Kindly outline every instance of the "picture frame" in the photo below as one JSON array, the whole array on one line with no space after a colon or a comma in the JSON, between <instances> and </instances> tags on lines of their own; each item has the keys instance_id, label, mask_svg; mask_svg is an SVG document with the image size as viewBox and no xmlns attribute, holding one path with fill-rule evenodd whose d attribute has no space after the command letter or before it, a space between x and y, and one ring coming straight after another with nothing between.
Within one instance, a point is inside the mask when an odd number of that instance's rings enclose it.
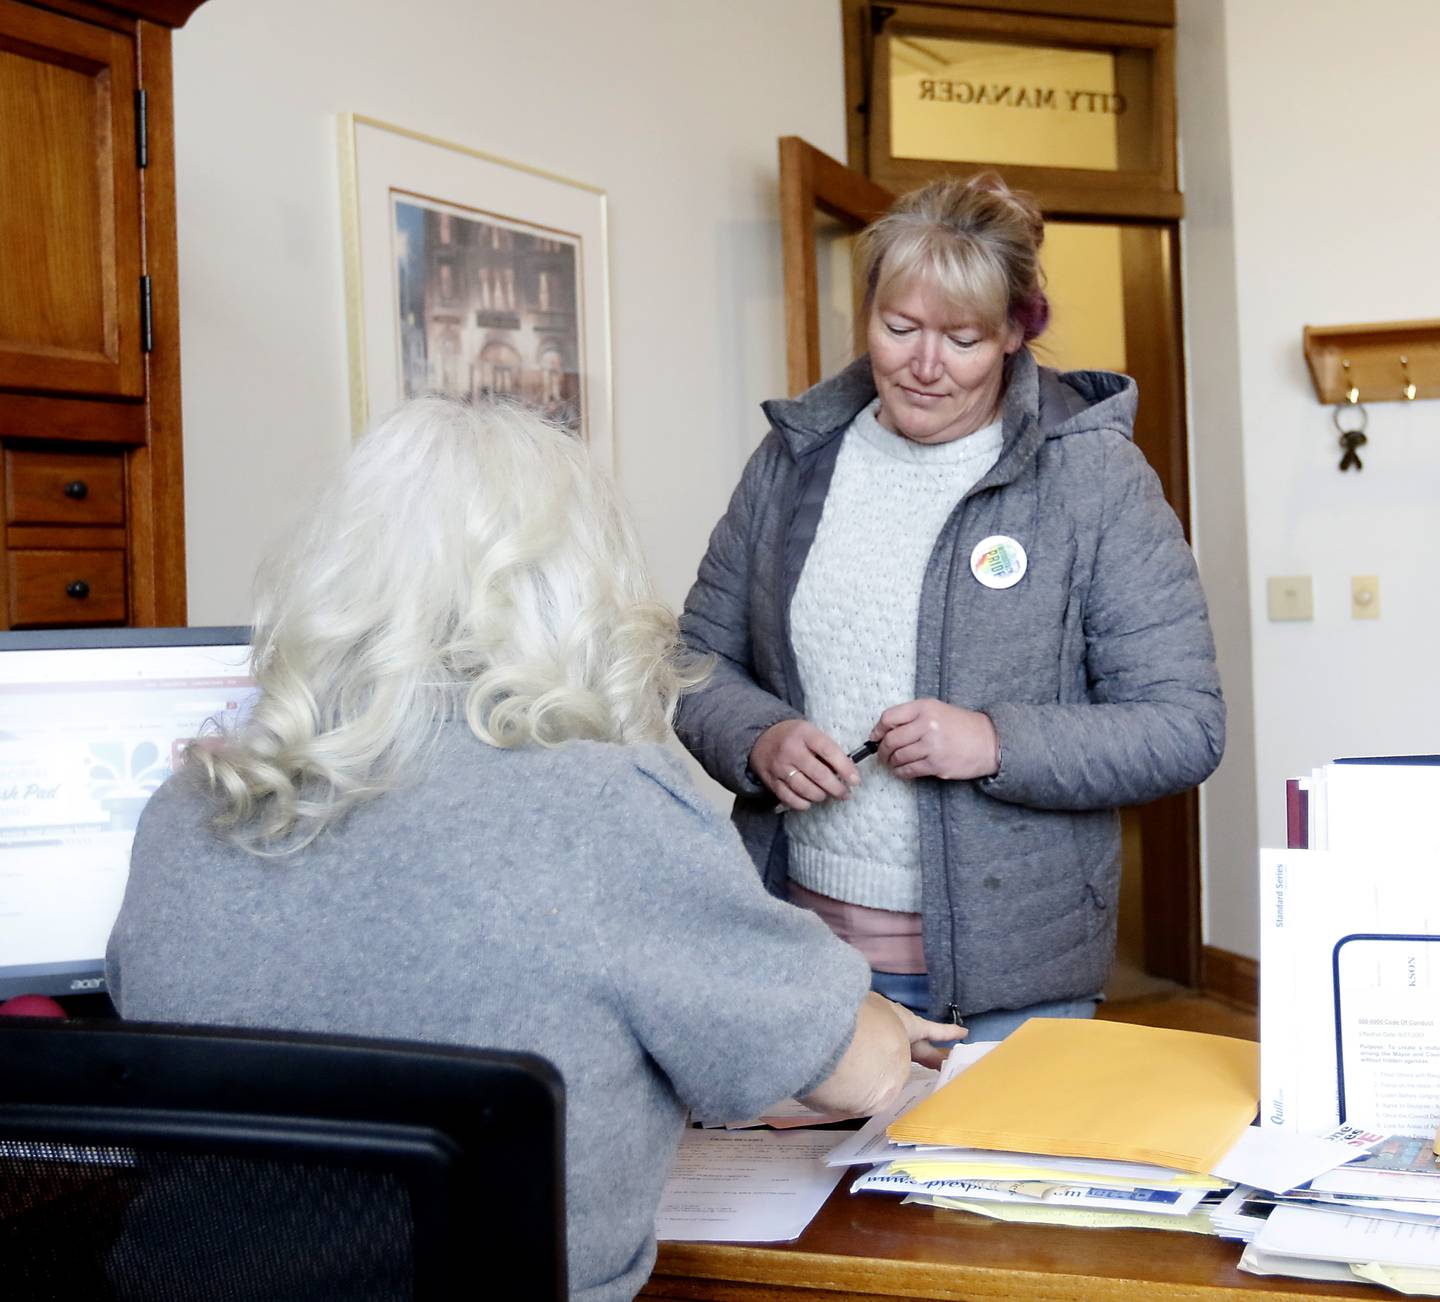
<instances>
[{"instance_id":1,"label":"picture frame","mask_svg":"<svg viewBox=\"0 0 1440 1302\"><path fill-rule=\"evenodd\" d=\"M614 452L606 191L597 187L357 114L342 114L339 122L352 429L356 437L406 398L428 391L473 398L492 393L512 395L572 429L606 468L614 468Z\"/></svg>"}]
</instances>

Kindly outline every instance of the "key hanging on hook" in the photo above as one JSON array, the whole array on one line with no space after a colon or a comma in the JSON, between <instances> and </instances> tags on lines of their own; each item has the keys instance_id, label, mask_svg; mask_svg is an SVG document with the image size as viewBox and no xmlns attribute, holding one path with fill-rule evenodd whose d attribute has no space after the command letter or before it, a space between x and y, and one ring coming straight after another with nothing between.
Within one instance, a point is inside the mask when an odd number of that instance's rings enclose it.
<instances>
[{"instance_id":1,"label":"key hanging on hook","mask_svg":"<svg viewBox=\"0 0 1440 1302\"><path fill-rule=\"evenodd\" d=\"M1364 406L1356 401L1348 404L1344 403L1337 404L1333 414L1333 422L1339 433L1339 440L1343 453L1339 466L1342 472L1352 469L1363 470L1363 464L1357 450L1367 443L1366 429L1369 419ZM1342 422L1342 413L1353 412L1358 422L1348 426Z\"/></svg>"}]
</instances>

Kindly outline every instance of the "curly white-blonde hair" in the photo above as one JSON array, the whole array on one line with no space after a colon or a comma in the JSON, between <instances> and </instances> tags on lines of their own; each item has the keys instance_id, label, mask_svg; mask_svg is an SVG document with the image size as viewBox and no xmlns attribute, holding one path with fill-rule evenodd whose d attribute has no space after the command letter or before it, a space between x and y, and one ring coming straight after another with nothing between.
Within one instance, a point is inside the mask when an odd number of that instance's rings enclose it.
<instances>
[{"instance_id":1,"label":"curly white-blonde hair","mask_svg":"<svg viewBox=\"0 0 1440 1302\"><path fill-rule=\"evenodd\" d=\"M673 613L655 599L635 535L616 492L574 436L519 405L495 398L472 404L434 396L407 401L359 444L329 492L259 572L252 667L261 695L234 736L207 739L190 751L223 802L216 824L230 840L257 854L287 854L307 844L355 803L404 784L420 767L443 722L463 716L479 740L496 747L551 746L581 738L620 742L664 739L680 692L704 679L706 668L682 650Z\"/></svg>"}]
</instances>

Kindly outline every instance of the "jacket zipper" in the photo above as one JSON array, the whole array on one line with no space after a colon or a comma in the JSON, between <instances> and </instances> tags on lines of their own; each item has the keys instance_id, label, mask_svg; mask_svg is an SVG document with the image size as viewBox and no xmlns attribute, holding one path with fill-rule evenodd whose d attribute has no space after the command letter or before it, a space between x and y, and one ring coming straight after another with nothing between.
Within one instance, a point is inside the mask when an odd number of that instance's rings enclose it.
<instances>
[{"instance_id":1,"label":"jacket zipper","mask_svg":"<svg viewBox=\"0 0 1440 1302\"><path fill-rule=\"evenodd\" d=\"M940 649L939 699L948 701L949 653L950 632L953 621L950 617L954 597L956 568L960 551L959 540L962 536L965 508L978 493L1008 484L1013 478L990 483L993 468L967 492L957 505L954 512L955 527L950 544L951 552L947 575ZM959 1025L961 1018L958 1003L958 925L951 881L948 821L946 814L945 787L942 783L938 791L941 808L942 873L950 922L951 942L950 966L951 996L947 1009L953 1021ZM1022 421L1016 440L1017 444L1028 433L1028 421ZM1002 444L1000 459L1004 458L1006 450Z\"/></svg>"},{"instance_id":2,"label":"jacket zipper","mask_svg":"<svg viewBox=\"0 0 1440 1302\"><path fill-rule=\"evenodd\" d=\"M951 880L948 820L944 784L937 787L937 796L940 806L940 825L942 848L941 874L944 884L950 931L950 1000L948 1008L952 1021L958 1025L961 1019L958 1004L958 924ZM951 554L947 571L940 644L939 699L948 700L949 633L952 621L948 618L953 597L956 558L959 550L958 540L961 535L967 495L956 507L957 516L950 544Z\"/></svg>"}]
</instances>

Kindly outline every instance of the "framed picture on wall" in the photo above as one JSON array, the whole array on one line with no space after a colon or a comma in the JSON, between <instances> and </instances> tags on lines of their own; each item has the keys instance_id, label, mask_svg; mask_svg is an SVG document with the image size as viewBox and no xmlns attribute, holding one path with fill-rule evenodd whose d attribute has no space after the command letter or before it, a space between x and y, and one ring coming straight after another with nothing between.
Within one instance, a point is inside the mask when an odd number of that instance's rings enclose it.
<instances>
[{"instance_id":1,"label":"framed picture on wall","mask_svg":"<svg viewBox=\"0 0 1440 1302\"><path fill-rule=\"evenodd\" d=\"M340 122L352 423L357 435L404 399L432 391L470 398L495 393L513 396L549 414L587 442L602 465L613 466L612 404L605 192L595 187L357 115L345 114Z\"/></svg>"}]
</instances>

